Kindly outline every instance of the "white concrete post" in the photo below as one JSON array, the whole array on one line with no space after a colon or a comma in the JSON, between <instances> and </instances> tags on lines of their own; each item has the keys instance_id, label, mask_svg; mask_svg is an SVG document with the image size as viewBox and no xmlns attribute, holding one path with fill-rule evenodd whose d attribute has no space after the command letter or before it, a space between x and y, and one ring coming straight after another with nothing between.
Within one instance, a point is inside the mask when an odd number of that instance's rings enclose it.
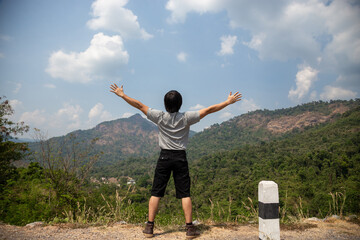
<instances>
[{"instance_id":1,"label":"white concrete post","mask_svg":"<svg viewBox=\"0 0 360 240\"><path fill-rule=\"evenodd\" d=\"M280 240L280 235L279 212L279 203L278 186L275 182L271 181L260 181L258 190L259 210L259 239L264 240Z\"/></svg>"}]
</instances>

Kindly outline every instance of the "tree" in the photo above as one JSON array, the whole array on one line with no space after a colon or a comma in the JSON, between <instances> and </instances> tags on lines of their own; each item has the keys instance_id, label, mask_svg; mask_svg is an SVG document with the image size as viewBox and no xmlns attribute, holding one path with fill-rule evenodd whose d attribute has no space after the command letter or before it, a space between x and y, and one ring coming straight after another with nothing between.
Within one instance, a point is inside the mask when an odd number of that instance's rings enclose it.
<instances>
[{"instance_id":1,"label":"tree","mask_svg":"<svg viewBox=\"0 0 360 240\"><path fill-rule=\"evenodd\" d=\"M15 123L8 118L14 113L14 112L8 100L4 100L5 97L0 97L1 104L0 105L0 193L2 192L4 187L9 179L13 176L15 172L15 167L11 164L15 161L22 159L27 149L27 143L16 143L10 140L14 139L14 135L22 134L29 130L29 126L25 125L24 122L19 123Z\"/></svg>"},{"instance_id":2,"label":"tree","mask_svg":"<svg viewBox=\"0 0 360 240\"><path fill-rule=\"evenodd\" d=\"M77 199L80 195L84 185L93 166L100 156L101 152L90 156L89 152L93 149L97 139L93 139L89 145L81 145L81 142L77 142L75 134L69 134L60 142L54 138L50 139L46 139L46 137L39 129L35 129L35 137L39 145L39 151L34 153L34 159L39 162L44 169L45 178L51 183L50 185L52 189L56 194L57 201L64 202L67 204L74 205L78 199Z\"/></svg>"}]
</instances>

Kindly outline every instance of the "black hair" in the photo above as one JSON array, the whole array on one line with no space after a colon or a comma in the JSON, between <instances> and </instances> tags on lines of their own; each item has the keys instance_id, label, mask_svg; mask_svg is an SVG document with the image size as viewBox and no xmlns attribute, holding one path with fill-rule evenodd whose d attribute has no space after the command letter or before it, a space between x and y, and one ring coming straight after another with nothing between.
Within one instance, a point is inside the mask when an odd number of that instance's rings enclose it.
<instances>
[{"instance_id":1,"label":"black hair","mask_svg":"<svg viewBox=\"0 0 360 240\"><path fill-rule=\"evenodd\" d=\"M180 93L175 90L171 90L165 95L164 100L165 108L167 112L171 113L178 112L182 104L182 97Z\"/></svg>"}]
</instances>

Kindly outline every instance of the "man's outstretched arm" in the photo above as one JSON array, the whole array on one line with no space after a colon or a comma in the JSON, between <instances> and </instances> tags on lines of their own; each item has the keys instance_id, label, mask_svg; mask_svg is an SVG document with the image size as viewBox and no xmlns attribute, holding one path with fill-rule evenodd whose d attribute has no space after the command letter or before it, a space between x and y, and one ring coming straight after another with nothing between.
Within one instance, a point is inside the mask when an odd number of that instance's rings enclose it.
<instances>
[{"instance_id":1,"label":"man's outstretched arm","mask_svg":"<svg viewBox=\"0 0 360 240\"><path fill-rule=\"evenodd\" d=\"M241 100L242 94L241 94L238 92L236 92L233 96L231 91L227 99L227 100L221 103L210 106L199 111L200 115L200 119L211 113L217 112L218 111L224 108L229 105L239 101Z\"/></svg>"},{"instance_id":2,"label":"man's outstretched arm","mask_svg":"<svg viewBox=\"0 0 360 240\"><path fill-rule=\"evenodd\" d=\"M146 116L149 107L145 105L139 101L130 97L125 94L123 90L123 86L120 87L120 88L115 84L114 84L110 86L111 90L109 91L114 93L125 100L127 103L143 112Z\"/></svg>"}]
</instances>

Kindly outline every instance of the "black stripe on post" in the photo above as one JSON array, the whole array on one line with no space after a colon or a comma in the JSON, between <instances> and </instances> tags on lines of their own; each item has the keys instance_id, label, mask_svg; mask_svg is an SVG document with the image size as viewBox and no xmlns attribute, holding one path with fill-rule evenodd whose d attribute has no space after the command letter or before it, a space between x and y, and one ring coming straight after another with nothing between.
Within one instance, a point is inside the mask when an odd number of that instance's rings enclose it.
<instances>
[{"instance_id":1,"label":"black stripe on post","mask_svg":"<svg viewBox=\"0 0 360 240\"><path fill-rule=\"evenodd\" d=\"M279 217L279 203L265 203L259 202L259 217L261 217L263 219L278 219Z\"/></svg>"}]
</instances>

